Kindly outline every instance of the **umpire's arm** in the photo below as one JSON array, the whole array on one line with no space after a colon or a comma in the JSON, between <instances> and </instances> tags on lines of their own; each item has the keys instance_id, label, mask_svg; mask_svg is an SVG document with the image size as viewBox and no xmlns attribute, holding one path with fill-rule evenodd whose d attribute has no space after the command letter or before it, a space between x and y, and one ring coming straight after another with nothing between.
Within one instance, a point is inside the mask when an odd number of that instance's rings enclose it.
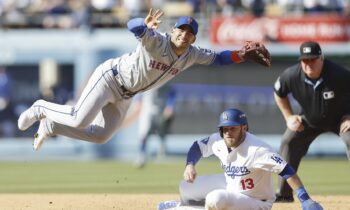
<instances>
[{"instance_id":1,"label":"umpire's arm","mask_svg":"<svg viewBox=\"0 0 350 210\"><path fill-rule=\"evenodd\" d=\"M284 97L280 97L275 91L274 95L275 101L281 112L286 122L288 128L293 131L302 131L304 128L302 124L302 117L299 115L294 115L288 96Z\"/></svg>"}]
</instances>

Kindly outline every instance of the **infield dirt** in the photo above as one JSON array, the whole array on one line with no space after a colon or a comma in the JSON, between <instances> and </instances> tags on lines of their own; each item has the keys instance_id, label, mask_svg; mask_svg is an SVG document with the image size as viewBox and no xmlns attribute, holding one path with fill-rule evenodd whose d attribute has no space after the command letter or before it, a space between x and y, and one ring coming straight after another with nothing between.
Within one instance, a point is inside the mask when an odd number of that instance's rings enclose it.
<instances>
[{"instance_id":1,"label":"infield dirt","mask_svg":"<svg viewBox=\"0 0 350 210\"><path fill-rule=\"evenodd\" d=\"M158 203L162 201L171 200L178 200L178 194L148 194L150 195L142 194L0 194L0 209L3 210L155 210ZM350 196L312 196L313 198L321 203L325 210L350 210ZM292 203L281 204L281 203L274 204L272 210L296 210L301 209L299 201Z\"/></svg>"}]
</instances>

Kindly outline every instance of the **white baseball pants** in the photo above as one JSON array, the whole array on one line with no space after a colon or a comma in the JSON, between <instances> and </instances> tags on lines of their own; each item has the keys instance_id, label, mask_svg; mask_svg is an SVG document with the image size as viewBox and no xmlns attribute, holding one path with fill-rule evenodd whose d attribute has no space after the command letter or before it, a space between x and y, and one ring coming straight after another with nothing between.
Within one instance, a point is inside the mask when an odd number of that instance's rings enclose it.
<instances>
[{"instance_id":1,"label":"white baseball pants","mask_svg":"<svg viewBox=\"0 0 350 210\"><path fill-rule=\"evenodd\" d=\"M224 174L216 174L212 175L198 176L193 183L188 183L185 181L180 182L180 189L181 203L184 205L188 205L188 200L200 201L205 199L205 209L210 210L270 210L272 207L272 203L267 201L263 201L256 199L252 198L241 193L226 190L226 182Z\"/></svg>"}]
</instances>

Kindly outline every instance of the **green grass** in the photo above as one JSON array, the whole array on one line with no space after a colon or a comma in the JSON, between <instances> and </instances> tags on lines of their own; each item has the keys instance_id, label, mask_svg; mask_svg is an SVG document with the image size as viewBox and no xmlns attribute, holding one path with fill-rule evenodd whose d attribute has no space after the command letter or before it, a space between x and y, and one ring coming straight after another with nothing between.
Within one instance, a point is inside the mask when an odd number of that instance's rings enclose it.
<instances>
[{"instance_id":1,"label":"green grass","mask_svg":"<svg viewBox=\"0 0 350 210\"><path fill-rule=\"evenodd\" d=\"M337 159L333 159L326 160L323 159L319 160L308 160L301 163L300 169L298 173L305 185L309 192L313 194L328 195L333 195L337 194L350 195L350 162L346 159L341 160Z\"/></svg>"},{"instance_id":2,"label":"green grass","mask_svg":"<svg viewBox=\"0 0 350 210\"><path fill-rule=\"evenodd\" d=\"M0 162L0 193L178 193L178 184L182 179L184 167L183 158L176 161L157 163L151 163L141 170L134 168L131 163L111 161L81 162ZM301 165L299 174L310 193L314 194L329 195L339 194L350 195L350 164L346 159L328 160L323 159L319 160L304 160ZM217 161L209 159L201 161L197 168L198 174L218 173L222 172Z\"/></svg>"}]
</instances>

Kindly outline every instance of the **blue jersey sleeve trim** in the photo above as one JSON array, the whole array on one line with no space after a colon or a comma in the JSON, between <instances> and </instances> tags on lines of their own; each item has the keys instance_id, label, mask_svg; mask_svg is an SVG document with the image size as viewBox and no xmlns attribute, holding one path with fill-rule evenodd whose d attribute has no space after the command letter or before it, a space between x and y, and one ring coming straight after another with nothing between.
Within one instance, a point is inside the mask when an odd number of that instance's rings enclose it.
<instances>
[{"instance_id":1,"label":"blue jersey sleeve trim","mask_svg":"<svg viewBox=\"0 0 350 210\"><path fill-rule=\"evenodd\" d=\"M147 29L147 27L145 23L144 22L144 18L135 18L130 20L129 20L127 24L128 30L132 32L137 37L142 37L145 33Z\"/></svg>"},{"instance_id":2,"label":"blue jersey sleeve trim","mask_svg":"<svg viewBox=\"0 0 350 210\"><path fill-rule=\"evenodd\" d=\"M288 164L287 164L283 170L283 171L278 174L286 180L292 176L296 173L294 169Z\"/></svg>"},{"instance_id":3,"label":"blue jersey sleeve trim","mask_svg":"<svg viewBox=\"0 0 350 210\"><path fill-rule=\"evenodd\" d=\"M232 51L226 50L221 52L220 52L216 54L215 58L212 64L217 65L225 65L232 64L234 63L231 58Z\"/></svg>"},{"instance_id":4,"label":"blue jersey sleeve trim","mask_svg":"<svg viewBox=\"0 0 350 210\"><path fill-rule=\"evenodd\" d=\"M195 141L192 145L187 154L187 156L186 165L190 165L188 164L194 165L199 161L202 156L202 154L199 146L197 141Z\"/></svg>"}]
</instances>

